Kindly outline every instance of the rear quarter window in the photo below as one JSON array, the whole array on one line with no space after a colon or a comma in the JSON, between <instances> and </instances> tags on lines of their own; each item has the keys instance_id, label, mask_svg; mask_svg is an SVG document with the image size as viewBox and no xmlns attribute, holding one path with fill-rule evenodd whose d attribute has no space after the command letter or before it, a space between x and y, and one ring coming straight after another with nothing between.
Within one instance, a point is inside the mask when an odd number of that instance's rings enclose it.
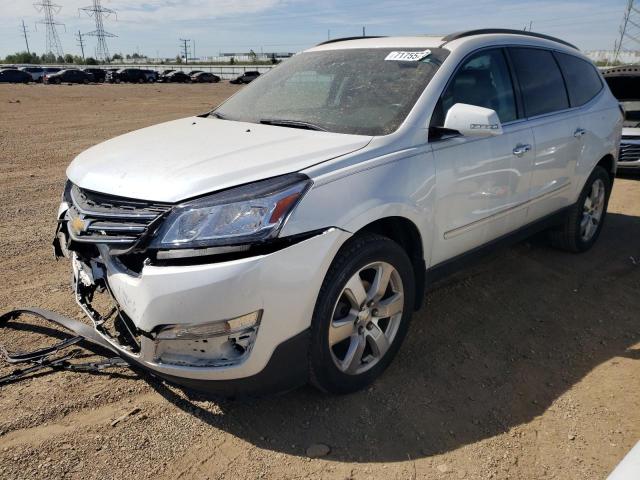
<instances>
[{"instance_id":1,"label":"rear quarter window","mask_svg":"<svg viewBox=\"0 0 640 480\"><path fill-rule=\"evenodd\" d=\"M555 52L555 54L565 79L569 95L570 102L572 107L576 107L584 105L596 96L602 89L603 85L599 75L595 68L591 63L577 57L567 54Z\"/></svg>"},{"instance_id":2,"label":"rear quarter window","mask_svg":"<svg viewBox=\"0 0 640 480\"><path fill-rule=\"evenodd\" d=\"M518 47L509 49L513 65L520 84L526 116L530 117L562 110L569 108L569 101L563 78L557 63L551 51L533 48L522 48Z\"/></svg>"}]
</instances>

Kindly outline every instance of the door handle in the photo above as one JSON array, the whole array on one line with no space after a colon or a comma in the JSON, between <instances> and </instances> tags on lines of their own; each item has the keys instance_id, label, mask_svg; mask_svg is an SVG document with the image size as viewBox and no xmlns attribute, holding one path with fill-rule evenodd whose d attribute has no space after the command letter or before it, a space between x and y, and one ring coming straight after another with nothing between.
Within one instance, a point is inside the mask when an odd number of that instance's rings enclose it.
<instances>
[{"instance_id":1,"label":"door handle","mask_svg":"<svg viewBox=\"0 0 640 480\"><path fill-rule=\"evenodd\" d=\"M579 138L583 136L587 133L585 129L579 128L574 132L574 137Z\"/></svg>"},{"instance_id":2,"label":"door handle","mask_svg":"<svg viewBox=\"0 0 640 480\"><path fill-rule=\"evenodd\" d=\"M527 152L531 151L531 145L527 144L518 144L513 150L513 154L518 157L520 157L524 156Z\"/></svg>"}]
</instances>

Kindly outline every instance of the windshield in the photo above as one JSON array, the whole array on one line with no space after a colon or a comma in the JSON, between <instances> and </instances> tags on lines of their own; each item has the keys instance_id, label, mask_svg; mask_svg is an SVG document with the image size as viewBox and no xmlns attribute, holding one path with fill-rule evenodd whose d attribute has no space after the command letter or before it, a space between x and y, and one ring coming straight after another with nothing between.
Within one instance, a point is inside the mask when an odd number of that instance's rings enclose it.
<instances>
[{"instance_id":1,"label":"windshield","mask_svg":"<svg viewBox=\"0 0 640 480\"><path fill-rule=\"evenodd\" d=\"M425 57L416 61L397 61L398 55L390 55L399 50L412 52L424 51L424 48L350 49L300 53L259 78L227 101L214 112L214 116L230 120L330 131L337 133L371 135L386 135L396 130L404 120L417 100L448 54L445 49L431 49ZM386 60L387 56L395 60Z\"/></svg>"}]
</instances>

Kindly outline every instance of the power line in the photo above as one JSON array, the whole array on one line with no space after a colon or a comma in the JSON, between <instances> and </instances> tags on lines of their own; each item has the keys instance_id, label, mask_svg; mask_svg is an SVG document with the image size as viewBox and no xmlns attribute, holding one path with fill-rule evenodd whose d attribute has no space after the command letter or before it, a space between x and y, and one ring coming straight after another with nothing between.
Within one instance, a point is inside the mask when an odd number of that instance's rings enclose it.
<instances>
[{"instance_id":1,"label":"power line","mask_svg":"<svg viewBox=\"0 0 640 480\"><path fill-rule=\"evenodd\" d=\"M64 55L59 36L56 27L59 25L64 26L64 24L55 21L54 15L59 13L62 7L56 4L53 4L51 0L40 0L40 3L33 3L36 10L44 14L44 20L37 22L37 23L46 25L46 44L45 53L51 53L63 58Z\"/></svg>"},{"instance_id":2,"label":"power line","mask_svg":"<svg viewBox=\"0 0 640 480\"><path fill-rule=\"evenodd\" d=\"M104 20L112 15L117 16L116 11L102 6L100 2L102 0L93 0L93 4L91 6L80 8L79 11L84 11L89 17L93 17L95 21L96 29L93 31L85 33L84 36L93 36L97 38L96 55L96 59L109 62L110 57L106 39L115 37L117 36L104 30Z\"/></svg>"},{"instance_id":3,"label":"power line","mask_svg":"<svg viewBox=\"0 0 640 480\"><path fill-rule=\"evenodd\" d=\"M24 20L22 20L22 27L21 29L25 40L27 52L30 56L30 50L28 40L28 32L24 22Z\"/></svg>"}]
</instances>

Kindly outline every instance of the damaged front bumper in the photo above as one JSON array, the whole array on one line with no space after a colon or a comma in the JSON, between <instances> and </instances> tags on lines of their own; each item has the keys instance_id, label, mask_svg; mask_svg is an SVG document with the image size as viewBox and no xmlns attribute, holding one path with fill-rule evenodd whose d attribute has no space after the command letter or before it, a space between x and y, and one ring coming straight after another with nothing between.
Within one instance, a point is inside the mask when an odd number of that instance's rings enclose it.
<instances>
[{"instance_id":1,"label":"damaged front bumper","mask_svg":"<svg viewBox=\"0 0 640 480\"><path fill-rule=\"evenodd\" d=\"M76 300L93 322L95 330L121 357L173 382L196 389L225 394L275 392L306 381L308 333L317 295L332 258L349 234L338 229L332 229L269 253L231 260L201 264L155 265L145 262L139 271L133 271L104 245L97 245L91 258L65 249L64 229L59 229L54 243L57 251L70 257L73 265ZM109 298L112 306L99 311L94 301L101 296ZM62 206L59 218L64 219L65 212Z\"/></svg>"}]
</instances>

